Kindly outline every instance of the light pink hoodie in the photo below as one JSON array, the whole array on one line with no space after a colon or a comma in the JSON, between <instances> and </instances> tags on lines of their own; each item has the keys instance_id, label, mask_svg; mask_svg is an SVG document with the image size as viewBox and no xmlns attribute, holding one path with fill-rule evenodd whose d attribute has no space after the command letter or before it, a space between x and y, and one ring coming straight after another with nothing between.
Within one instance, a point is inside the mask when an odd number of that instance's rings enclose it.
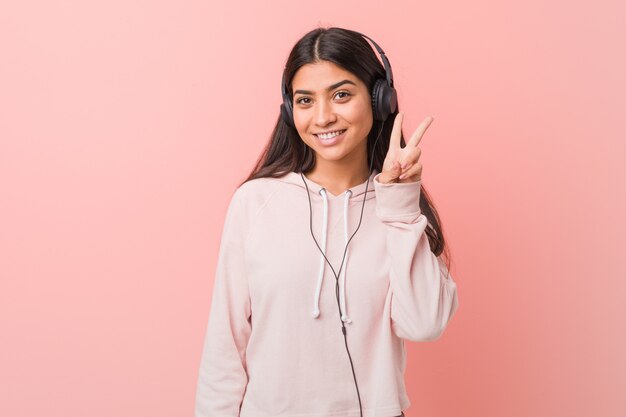
<instances>
[{"instance_id":1,"label":"light pink hoodie","mask_svg":"<svg viewBox=\"0 0 626 417\"><path fill-rule=\"evenodd\" d=\"M416 342L437 340L458 307L456 286L441 260L431 252L425 229L428 221L419 208L420 182L382 184L377 181L380 174L375 169L368 180L335 196L313 181L306 179L311 199L313 232L336 274L340 267L346 243L358 226L366 186L369 182L361 226L349 244L339 281L338 291L343 318L339 317L335 277L311 235L307 192L300 173L291 172L280 178L262 178L246 182L234 192L224 223L209 317L199 372L195 410L195 417L359 417L359 402L340 320L345 322L348 346L358 385L364 417L396 417L410 405L404 386L406 355L403 339Z\"/></svg>"}]
</instances>

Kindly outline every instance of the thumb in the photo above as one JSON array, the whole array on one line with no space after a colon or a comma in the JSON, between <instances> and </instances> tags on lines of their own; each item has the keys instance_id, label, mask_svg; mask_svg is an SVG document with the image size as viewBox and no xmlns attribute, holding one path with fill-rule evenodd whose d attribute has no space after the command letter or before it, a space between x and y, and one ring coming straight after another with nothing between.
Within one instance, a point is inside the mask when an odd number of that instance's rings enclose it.
<instances>
[{"instance_id":1,"label":"thumb","mask_svg":"<svg viewBox=\"0 0 626 417\"><path fill-rule=\"evenodd\" d=\"M398 177L401 175L402 169L400 164L399 161L395 161L391 168L388 170L383 172L380 177L380 182L385 184L388 183L397 182Z\"/></svg>"}]
</instances>

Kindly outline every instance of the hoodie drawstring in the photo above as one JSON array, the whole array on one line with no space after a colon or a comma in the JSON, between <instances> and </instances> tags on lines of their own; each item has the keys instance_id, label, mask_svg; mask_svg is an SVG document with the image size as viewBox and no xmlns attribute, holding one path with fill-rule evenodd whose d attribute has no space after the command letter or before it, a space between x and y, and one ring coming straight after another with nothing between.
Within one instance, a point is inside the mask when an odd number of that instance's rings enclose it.
<instances>
[{"instance_id":1,"label":"hoodie drawstring","mask_svg":"<svg viewBox=\"0 0 626 417\"><path fill-rule=\"evenodd\" d=\"M347 246L349 238L348 235L348 215L349 199L352 194L352 190L347 190L344 197L344 227L345 253L345 259L343 267L343 277L340 288L340 304L343 314L341 318L343 322L351 323L352 322L347 315L346 306L345 288L346 276L347 264L349 253Z\"/></svg>"},{"instance_id":2,"label":"hoodie drawstring","mask_svg":"<svg viewBox=\"0 0 626 417\"><path fill-rule=\"evenodd\" d=\"M321 290L325 269L325 261L328 221L328 200L326 191L323 187L319 192L323 198L323 209L322 246L323 253L321 253L320 262L320 267L314 302L313 318L317 318L320 314L319 303ZM347 248L345 248L345 258L342 270L340 285L340 305L343 313L341 319L343 322L352 323L352 320L348 316L346 310L346 301L345 290L346 274L349 252ZM347 245L349 240L348 233L348 217L349 199L352 194L352 190L347 190L344 194L344 231L345 245Z\"/></svg>"},{"instance_id":3,"label":"hoodie drawstring","mask_svg":"<svg viewBox=\"0 0 626 417\"><path fill-rule=\"evenodd\" d=\"M323 252L320 259L320 267L316 289L316 292L314 300L314 306L313 317L316 318L320 316L319 303L321 289L325 268L325 260L324 255L326 251L326 244L328 217L328 202L325 188L321 188L319 192L323 198L323 216L322 239L322 248Z\"/></svg>"}]
</instances>

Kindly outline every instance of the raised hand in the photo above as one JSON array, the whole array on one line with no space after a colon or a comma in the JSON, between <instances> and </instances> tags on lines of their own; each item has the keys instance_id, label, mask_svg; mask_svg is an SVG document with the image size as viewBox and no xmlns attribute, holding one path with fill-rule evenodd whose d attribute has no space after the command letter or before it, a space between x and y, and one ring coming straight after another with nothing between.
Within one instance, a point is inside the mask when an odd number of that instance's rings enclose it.
<instances>
[{"instance_id":1,"label":"raised hand","mask_svg":"<svg viewBox=\"0 0 626 417\"><path fill-rule=\"evenodd\" d=\"M422 172L422 164L418 162L422 150L417 146L426 130L430 125L434 119L432 116L427 117L418 127L409 140L403 149L400 144L401 138L401 130L404 113L399 112L394 120L394 123L391 135L389 149L384 161L382 171L378 180L382 183L398 182L403 183L420 181Z\"/></svg>"}]
</instances>

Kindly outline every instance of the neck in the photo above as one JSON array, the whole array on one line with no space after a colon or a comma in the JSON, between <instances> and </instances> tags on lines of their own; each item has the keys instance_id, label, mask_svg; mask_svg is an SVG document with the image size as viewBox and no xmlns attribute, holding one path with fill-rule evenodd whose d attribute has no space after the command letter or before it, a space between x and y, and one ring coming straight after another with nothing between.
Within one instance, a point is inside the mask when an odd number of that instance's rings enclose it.
<instances>
[{"instance_id":1,"label":"neck","mask_svg":"<svg viewBox=\"0 0 626 417\"><path fill-rule=\"evenodd\" d=\"M363 183L369 179L369 169L367 164L361 164L357 167L326 161L321 161L316 163L313 169L308 173L306 173L307 178L321 185L334 195L338 195L348 189Z\"/></svg>"}]
</instances>

